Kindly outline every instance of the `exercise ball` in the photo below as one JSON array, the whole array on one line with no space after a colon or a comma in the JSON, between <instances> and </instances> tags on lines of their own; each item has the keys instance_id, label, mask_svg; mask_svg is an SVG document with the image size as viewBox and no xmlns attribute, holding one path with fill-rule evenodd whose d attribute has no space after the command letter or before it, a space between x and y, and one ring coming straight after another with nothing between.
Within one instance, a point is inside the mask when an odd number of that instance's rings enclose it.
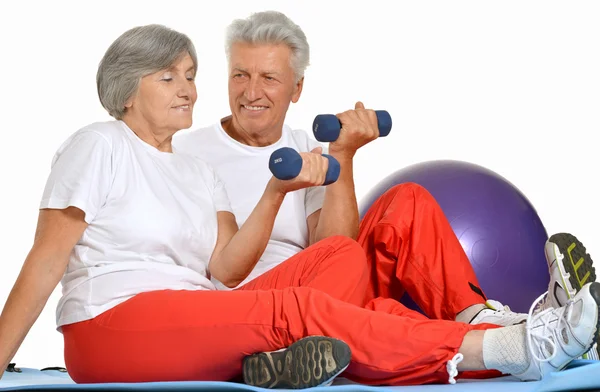
<instances>
[{"instance_id":1,"label":"exercise ball","mask_svg":"<svg viewBox=\"0 0 600 392\"><path fill-rule=\"evenodd\" d=\"M415 164L397 171L385 178L362 199L358 207L361 219L375 200L395 185L411 182L422 186L429 191L439 204L461 244L478 278L480 285L488 299L493 299L510 306L511 310L526 313L535 299L548 289L549 275L544 249L548 234L534 207L522 192L502 176L484 167L468 162L449 160L438 160ZM415 310L414 301L403 298L402 302Z\"/></svg>"}]
</instances>

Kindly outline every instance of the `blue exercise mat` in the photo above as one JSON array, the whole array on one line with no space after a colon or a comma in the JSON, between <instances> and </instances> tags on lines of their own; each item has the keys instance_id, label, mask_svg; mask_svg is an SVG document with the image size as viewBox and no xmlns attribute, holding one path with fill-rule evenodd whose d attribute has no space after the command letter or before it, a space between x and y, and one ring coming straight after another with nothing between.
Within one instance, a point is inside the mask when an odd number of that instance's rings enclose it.
<instances>
[{"instance_id":1,"label":"blue exercise mat","mask_svg":"<svg viewBox=\"0 0 600 392\"><path fill-rule=\"evenodd\" d=\"M453 385L391 386L380 386L376 387L357 384L339 377L332 386L312 388L310 392L354 392L363 391L380 392L384 391L429 392L459 391L472 392L546 392L600 390L600 362L596 361L577 360L572 362L566 370L552 374L543 380L534 382L522 382L510 376L486 380L459 380ZM69 392L86 391L117 392L168 391L217 391L221 392L266 391L265 389L253 387L247 385L228 382L163 382L139 383L75 384L67 373L54 370L41 371L37 369L21 368L21 372L6 372L0 380L0 391L57 391Z\"/></svg>"}]
</instances>

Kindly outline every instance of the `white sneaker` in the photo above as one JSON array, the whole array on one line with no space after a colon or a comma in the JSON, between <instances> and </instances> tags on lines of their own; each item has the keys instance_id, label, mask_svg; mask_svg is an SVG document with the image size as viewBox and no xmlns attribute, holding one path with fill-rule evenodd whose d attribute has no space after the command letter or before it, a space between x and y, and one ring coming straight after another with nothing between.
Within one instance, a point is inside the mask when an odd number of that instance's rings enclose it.
<instances>
[{"instance_id":1,"label":"white sneaker","mask_svg":"<svg viewBox=\"0 0 600 392\"><path fill-rule=\"evenodd\" d=\"M477 313L469 323L474 324L488 323L497 325L506 326L515 325L526 321L529 315L522 313L516 313L510 310L509 306L503 304L494 300L488 300L485 304L486 308Z\"/></svg>"},{"instance_id":2,"label":"white sneaker","mask_svg":"<svg viewBox=\"0 0 600 392\"><path fill-rule=\"evenodd\" d=\"M596 281L596 275L592 260L583 244L574 236L568 233L558 233L551 236L547 241L545 247L545 253L550 275L550 282L547 296L537 309L540 311L551 308L559 308L563 306L579 292L583 286L587 283ZM599 352L597 346L595 350L591 350L581 358L588 359L598 359L600 351Z\"/></svg>"},{"instance_id":3,"label":"white sneaker","mask_svg":"<svg viewBox=\"0 0 600 392\"><path fill-rule=\"evenodd\" d=\"M586 251L584 246L576 237L571 234L565 233L558 233L551 236L547 241L545 247L545 253L548 264L551 279L548 294L549 305L556 308L566 305L567 300L572 299L581 288L587 283L596 281L596 276L591 257Z\"/></svg>"},{"instance_id":4,"label":"white sneaker","mask_svg":"<svg viewBox=\"0 0 600 392\"><path fill-rule=\"evenodd\" d=\"M538 304L546 295L540 296L531 307L526 327L527 333L527 346L530 357L530 362L526 371L520 374L512 374L523 381L539 380L549 373L561 370L573 360L580 357L591 349L596 339L596 333L599 327L600 283L594 282L585 285L572 299L568 300L565 306L556 309L550 308L534 312Z\"/></svg>"}]
</instances>

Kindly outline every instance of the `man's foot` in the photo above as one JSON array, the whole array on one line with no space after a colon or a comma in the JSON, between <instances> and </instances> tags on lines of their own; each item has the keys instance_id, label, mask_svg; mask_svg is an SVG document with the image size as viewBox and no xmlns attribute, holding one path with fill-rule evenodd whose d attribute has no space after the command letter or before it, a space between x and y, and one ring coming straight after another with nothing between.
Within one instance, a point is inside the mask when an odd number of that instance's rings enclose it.
<instances>
[{"instance_id":1,"label":"man's foot","mask_svg":"<svg viewBox=\"0 0 600 392\"><path fill-rule=\"evenodd\" d=\"M551 280L548 295L548 299L552 307L557 308L565 305L568 299L572 299L576 294L587 283L596 281L595 269L591 258L583 244L577 238L571 234L565 233L558 233L553 235L547 240L545 248L545 253L549 268Z\"/></svg>"},{"instance_id":2,"label":"man's foot","mask_svg":"<svg viewBox=\"0 0 600 392\"><path fill-rule=\"evenodd\" d=\"M509 306L503 304L494 300L488 300L485 304L483 309L477 313L469 323L470 324L479 324L486 323L505 326L515 325L526 321L528 316L526 313L517 313L510 310Z\"/></svg>"},{"instance_id":3,"label":"man's foot","mask_svg":"<svg viewBox=\"0 0 600 392\"><path fill-rule=\"evenodd\" d=\"M561 370L571 361L580 357L591 349L596 341L597 333L599 328L600 282L587 283L565 306L556 309L550 308L534 312L537 302L542 301L542 296L532 305L526 327L527 347L529 354L529 364L527 370L519 374L512 374L524 381L539 380L549 373Z\"/></svg>"},{"instance_id":4,"label":"man's foot","mask_svg":"<svg viewBox=\"0 0 600 392\"><path fill-rule=\"evenodd\" d=\"M504 326L516 325L525 322L529 316L525 313L517 313L512 311L508 305L504 305L498 301L489 299L482 305L482 309L476 313L474 317L469 322L469 324L479 324L486 323Z\"/></svg>"},{"instance_id":5,"label":"man's foot","mask_svg":"<svg viewBox=\"0 0 600 392\"><path fill-rule=\"evenodd\" d=\"M246 357L243 361L243 379L246 384L263 388L278 389L300 389L318 386L326 386L331 384L335 378L349 366L351 358L351 350L345 342L332 338L320 336L310 336L297 341L287 348L278 351L258 353Z\"/></svg>"},{"instance_id":6,"label":"man's foot","mask_svg":"<svg viewBox=\"0 0 600 392\"><path fill-rule=\"evenodd\" d=\"M596 282L596 275L592 260L585 247L574 235L567 233L558 233L551 236L547 241L545 247L545 252L550 274L550 282L547 297L541 305L539 309L558 308L563 306L579 292L586 283L592 282ZM590 350L587 354L582 357L585 359L598 359L600 352L597 345L595 350Z\"/></svg>"}]
</instances>

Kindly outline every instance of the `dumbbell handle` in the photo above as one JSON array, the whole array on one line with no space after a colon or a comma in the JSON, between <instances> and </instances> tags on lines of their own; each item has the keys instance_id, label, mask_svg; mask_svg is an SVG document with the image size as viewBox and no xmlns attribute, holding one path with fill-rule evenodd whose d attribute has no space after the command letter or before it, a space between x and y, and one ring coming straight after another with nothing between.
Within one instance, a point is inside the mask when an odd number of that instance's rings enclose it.
<instances>
[{"instance_id":1,"label":"dumbbell handle","mask_svg":"<svg viewBox=\"0 0 600 392\"><path fill-rule=\"evenodd\" d=\"M316 116L313 122L313 132L316 139L322 142L333 142L338 139L341 127L342 126L338 118L332 114L322 114ZM375 111L378 120L379 136L382 137L386 136L390 133L392 125L392 120L390 115L387 111L381 110Z\"/></svg>"},{"instance_id":2,"label":"dumbbell handle","mask_svg":"<svg viewBox=\"0 0 600 392\"><path fill-rule=\"evenodd\" d=\"M284 147L277 150L272 153L269 162L269 169L275 177L281 180L290 180L298 176L302 168L303 161L301 155L295 150L288 147ZM329 161L329 163L325 181L323 185L328 185L334 182L338 179L340 172L340 164L335 158L327 154L323 154Z\"/></svg>"}]
</instances>

